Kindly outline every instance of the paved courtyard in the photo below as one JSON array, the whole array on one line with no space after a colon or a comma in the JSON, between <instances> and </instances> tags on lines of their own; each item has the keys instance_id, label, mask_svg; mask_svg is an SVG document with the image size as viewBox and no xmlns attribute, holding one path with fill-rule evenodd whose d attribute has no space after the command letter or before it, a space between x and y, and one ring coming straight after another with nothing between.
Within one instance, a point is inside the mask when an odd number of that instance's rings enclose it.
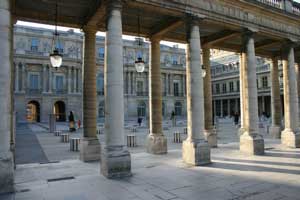
<instances>
[{"instance_id":1,"label":"paved courtyard","mask_svg":"<svg viewBox=\"0 0 300 200\"><path fill-rule=\"evenodd\" d=\"M172 134L175 130L183 131L184 125L175 128L171 127L164 131L168 138L169 151L167 155L151 155L144 152L143 139L149 130L145 128L138 128L137 132L139 147L130 149L132 162L132 177L120 180L110 180L103 177L100 173L99 162L85 163L78 160L78 153L70 152L68 144L60 143L59 138L49 134L43 126L33 124L28 126L36 136L42 150L49 162L42 163L24 164L17 165L15 183L16 193L0 196L1 200L13 199L32 200L97 200L117 200L121 199L142 200L173 200L214 199L218 200L229 199L235 200L244 199L270 200L285 199L300 199L300 150L281 147L279 140L273 140L265 133L266 143L266 154L262 156L245 156L238 151L238 138L236 134L237 129L229 121L218 125L220 146L216 149L212 149L212 164L206 166L196 167L187 166L181 160L181 144L172 143ZM67 128L64 124L59 124L58 128L63 130ZM73 136L80 136L80 131ZM100 135L102 142L104 136ZM130 134L130 129L125 130ZM264 128L261 132L266 132Z\"/></svg>"}]
</instances>

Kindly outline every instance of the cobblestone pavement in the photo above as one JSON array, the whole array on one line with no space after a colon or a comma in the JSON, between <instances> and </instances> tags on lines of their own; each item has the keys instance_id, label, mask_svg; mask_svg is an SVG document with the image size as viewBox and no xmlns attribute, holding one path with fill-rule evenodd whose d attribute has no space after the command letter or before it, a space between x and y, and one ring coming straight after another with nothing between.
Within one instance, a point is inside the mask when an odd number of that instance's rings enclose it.
<instances>
[{"instance_id":1,"label":"cobblestone pavement","mask_svg":"<svg viewBox=\"0 0 300 200\"><path fill-rule=\"evenodd\" d=\"M136 148L130 148L132 159L132 177L120 180L110 180L103 177L100 173L100 167L98 162L84 163L78 160L76 155L65 153L59 156L54 154L64 151L63 146L69 146L59 142L59 138L44 132L37 135L42 147L50 161L60 160L60 161L44 164L37 163L33 164L17 165L15 183L16 193L0 196L1 200L81 200L177 200L197 200L201 199L210 200L224 200L228 199L235 200L279 200L295 200L300 199L300 150L286 148L280 145L280 141L271 139L265 133L266 152L265 156L245 156L238 151L238 140L230 142L229 137L237 138L236 129L232 130L234 126L224 122L219 132L220 143L218 148L212 150L212 164L206 166L196 167L188 166L183 163L181 157L181 144L173 144L170 140L175 127L165 132L169 140L169 151L167 155L152 155L145 153L143 144ZM148 132L139 129L137 133L141 139ZM224 132L226 126L231 131ZM57 147L50 147L54 143ZM104 136L100 135L102 141ZM60 149L55 152L55 148Z\"/></svg>"}]
</instances>

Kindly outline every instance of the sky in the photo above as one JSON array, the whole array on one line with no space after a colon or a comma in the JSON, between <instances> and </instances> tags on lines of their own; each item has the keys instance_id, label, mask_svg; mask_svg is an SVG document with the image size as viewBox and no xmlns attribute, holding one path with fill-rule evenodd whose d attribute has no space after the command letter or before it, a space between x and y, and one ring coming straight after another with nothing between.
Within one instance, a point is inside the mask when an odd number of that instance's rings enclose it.
<instances>
[{"instance_id":1,"label":"sky","mask_svg":"<svg viewBox=\"0 0 300 200\"><path fill-rule=\"evenodd\" d=\"M50 25L41 24L28 22L21 21L17 21L17 24L20 25L33 27L44 28L50 29L54 30L54 26ZM186 45L185 44L169 42L165 41L161 41L161 44L163 44L171 46L178 44L179 48L183 48L186 49ZM133 36L123 35L123 39L133 40L136 38ZM58 27L58 30L65 31L69 30L71 28L63 27ZM101 36L105 36L105 33L103 32L98 32L97 35ZM81 31L78 29L74 29L74 31L79 33ZM300 0L293 0L296 2L300 3Z\"/></svg>"}]
</instances>

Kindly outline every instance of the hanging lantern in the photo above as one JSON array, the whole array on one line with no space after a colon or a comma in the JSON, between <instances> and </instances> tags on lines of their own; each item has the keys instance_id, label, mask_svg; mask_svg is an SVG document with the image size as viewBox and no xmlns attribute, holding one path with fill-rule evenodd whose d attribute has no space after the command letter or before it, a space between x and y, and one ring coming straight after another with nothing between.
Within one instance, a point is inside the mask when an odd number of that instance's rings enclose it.
<instances>
[{"instance_id":1,"label":"hanging lantern","mask_svg":"<svg viewBox=\"0 0 300 200\"><path fill-rule=\"evenodd\" d=\"M53 51L50 55L50 59L51 65L55 68L59 68L62 64L62 54L59 53L59 49L56 46L56 44L59 44L59 34L57 30L58 7L57 2L56 0L56 4L55 19L55 31L53 35L52 47Z\"/></svg>"},{"instance_id":2,"label":"hanging lantern","mask_svg":"<svg viewBox=\"0 0 300 200\"><path fill-rule=\"evenodd\" d=\"M144 72L145 67L145 63L141 57L137 57L139 58L135 61L135 67L137 72L142 73L140 72Z\"/></svg>"}]
</instances>

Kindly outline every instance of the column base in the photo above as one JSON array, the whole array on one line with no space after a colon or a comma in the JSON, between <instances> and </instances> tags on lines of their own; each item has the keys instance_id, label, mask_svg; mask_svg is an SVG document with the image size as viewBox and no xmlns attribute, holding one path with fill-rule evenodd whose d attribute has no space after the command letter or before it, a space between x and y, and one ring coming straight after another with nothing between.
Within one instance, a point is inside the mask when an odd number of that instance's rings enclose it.
<instances>
[{"instance_id":1,"label":"column base","mask_svg":"<svg viewBox=\"0 0 300 200\"><path fill-rule=\"evenodd\" d=\"M262 136L258 134L252 135L248 134L250 133L246 131L240 137L240 150L243 154L244 153L251 155L263 155L264 153L264 140Z\"/></svg>"},{"instance_id":2,"label":"column base","mask_svg":"<svg viewBox=\"0 0 300 200\"><path fill-rule=\"evenodd\" d=\"M147 152L151 154L166 154L167 152L167 140L165 136L164 135L152 134L150 133L147 138L146 144Z\"/></svg>"},{"instance_id":3,"label":"column base","mask_svg":"<svg viewBox=\"0 0 300 200\"><path fill-rule=\"evenodd\" d=\"M300 134L298 133L293 132L291 129L285 129L285 130L281 132L281 143L286 146L288 147L295 148L299 148L300 146Z\"/></svg>"},{"instance_id":4,"label":"column base","mask_svg":"<svg viewBox=\"0 0 300 200\"><path fill-rule=\"evenodd\" d=\"M211 148L216 148L217 146L217 133L216 129L211 129L209 130L204 130L204 134L205 140L207 140L208 143Z\"/></svg>"},{"instance_id":5,"label":"column base","mask_svg":"<svg viewBox=\"0 0 300 200\"><path fill-rule=\"evenodd\" d=\"M243 135L245 131L245 129L243 128L239 128L237 133L239 137L240 136Z\"/></svg>"},{"instance_id":6,"label":"column base","mask_svg":"<svg viewBox=\"0 0 300 200\"><path fill-rule=\"evenodd\" d=\"M273 126L273 125L269 127L269 133L272 137L273 138L277 139L281 138L281 127L279 126Z\"/></svg>"},{"instance_id":7,"label":"column base","mask_svg":"<svg viewBox=\"0 0 300 200\"><path fill-rule=\"evenodd\" d=\"M211 163L210 152L210 148L208 143L204 140L192 140L194 141L189 140L185 140L184 142L183 140L182 151L183 161L188 164L195 166L199 166L209 164Z\"/></svg>"},{"instance_id":8,"label":"column base","mask_svg":"<svg viewBox=\"0 0 300 200\"><path fill-rule=\"evenodd\" d=\"M9 153L9 155L0 155L0 194L14 192L14 165L12 153Z\"/></svg>"},{"instance_id":9,"label":"column base","mask_svg":"<svg viewBox=\"0 0 300 200\"><path fill-rule=\"evenodd\" d=\"M80 140L80 160L84 162L97 161L101 160L100 159L101 148L100 143L98 139L99 138L84 138Z\"/></svg>"},{"instance_id":10,"label":"column base","mask_svg":"<svg viewBox=\"0 0 300 200\"><path fill-rule=\"evenodd\" d=\"M131 172L131 157L129 151L123 146L108 146L102 149L101 158L101 172L105 177L110 178L117 178L128 177L132 175Z\"/></svg>"}]
</instances>

